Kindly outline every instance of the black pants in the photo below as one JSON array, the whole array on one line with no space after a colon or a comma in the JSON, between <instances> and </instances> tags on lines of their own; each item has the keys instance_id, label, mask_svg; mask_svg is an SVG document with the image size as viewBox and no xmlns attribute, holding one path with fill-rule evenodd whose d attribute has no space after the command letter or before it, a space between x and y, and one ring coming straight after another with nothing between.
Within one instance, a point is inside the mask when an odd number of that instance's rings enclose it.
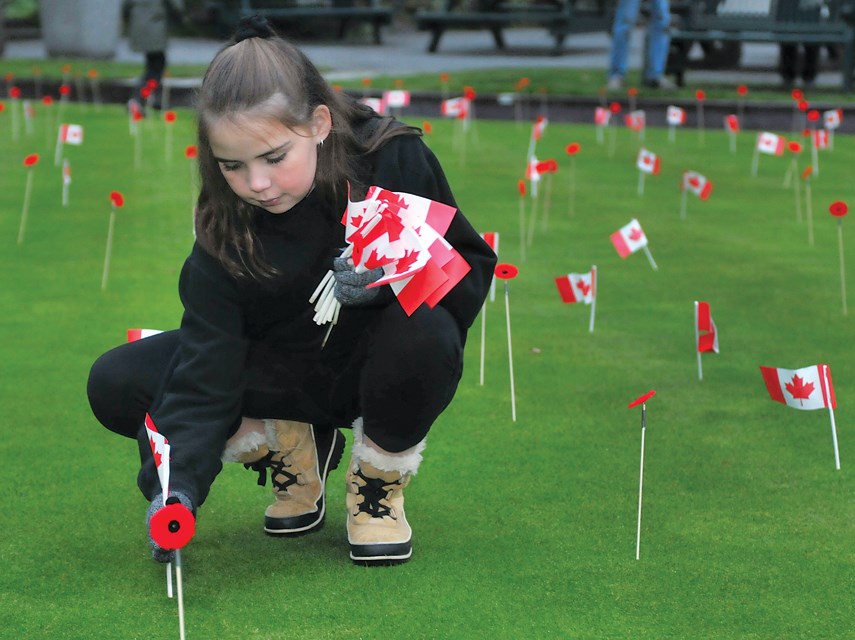
<instances>
[{"instance_id":1,"label":"black pants","mask_svg":"<svg viewBox=\"0 0 855 640\"><path fill-rule=\"evenodd\" d=\"M275 353L260 344L250 350L245 373L246 388L243 394L243 415L247 417L287 419L313 423L318 428L348 427L358 416L363 418L365 434L386 451L397 452L412 447L424 438L435 420L453 398L462 372L463 335L451 315L441 306L431 310L423 306L409 318L396 302L381 310L350 353L339 355L322 353L309 355ZM95 417L109 430L131 438L137 438L146 413L162 392L162 381L176 364L180 340L178 329L119 346L101 356L92 367L88 384L89 401ZM234 424L231 433L240 425Z\"/></svg>"},{"instance_id":2,"label":"black pants","mask_svg":"<svg viewBox=\"0 0 855 640\"><path fill-rule=\"evenodd\" d=\"M788 83L792 83L798 75L807 83L811 83L817 78L820 49L820 45L794 44L780 44L780 73L783 80ZM799 61L799 48L803 49L803 55Z\"/></svg>"}]
</instances>

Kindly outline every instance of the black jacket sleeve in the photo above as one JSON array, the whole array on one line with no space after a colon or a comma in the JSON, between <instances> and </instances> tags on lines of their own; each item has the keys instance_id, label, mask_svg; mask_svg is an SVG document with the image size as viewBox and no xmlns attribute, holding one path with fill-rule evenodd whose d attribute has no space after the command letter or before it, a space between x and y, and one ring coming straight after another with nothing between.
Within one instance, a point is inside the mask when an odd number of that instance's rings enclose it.
<instances>
[{"instance_id":1,"label":"black jacket sleeve","mask_svg":"<svg viewBox=\"0 0 855 640\"><path fill-rule=\"evenodd\" d=\"M419 137L408 135L402 135L393 138L377 152L371 184L393 191L411 193L458 208L456 202L438 159ZM470 266L471 270L439 303L454 316L464 335L477 316L489 289L497 259L495 254L458 209L445 236L446 240L458 251Z\"/></svg>"},{"instance_id":2,"label":"black jacket sleeve","mask_svg":"<svg viewBox=\"0 0 855 640\"><path fill-rule=\"evenodd\" d=\"M180 345L170 370L149 412L159 432L166 437L171 446L170 489L185 492L197 508L203 503L214 479L222 467L221 456L225 441L240 421L245 363L248 351L238 285L218 264L197 245L185 263L179 280L179 290L184 309L180 333ZM153 460L141 444L143 463L138 479L139 488L150 499L161 489Z\"/></svg>"}]
</instances>

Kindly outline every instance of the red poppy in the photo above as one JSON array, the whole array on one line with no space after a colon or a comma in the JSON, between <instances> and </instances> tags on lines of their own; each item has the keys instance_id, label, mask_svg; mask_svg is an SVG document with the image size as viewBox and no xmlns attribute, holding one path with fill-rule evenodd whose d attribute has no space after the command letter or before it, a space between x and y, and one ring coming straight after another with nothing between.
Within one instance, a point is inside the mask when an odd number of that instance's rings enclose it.
<instances>
[{"instance_id":1,"label":"red poppy","mask_svg":"<svg viewBox=\"0 0 855 640\"><path fill-rule=\"evenodd\" d=\"M195 532L195 519L191 511L179 503L167 505L156 511L152 516L149 523L149 530L152 538L158 546L166 550L179 549L189 543Z\"/></svg>"},{"instance_id":2,"label":"red poppy","mask_svg":"<svg viewBox=\"0 0 855 640\"><path fill-rule=\"evenodd\" d=\"M441 73L439 77L440 77L440 81L443 83L448 83L450 78L449 74L447 73Z\"/></svg>"},{"instance_id":3,"label":"red poppy","mask_svg":"<svg viewBox=\"0 0 855 640\"><path fill-rule=\"evenodd\" d=\"M99 73L96 69L90 69L87 73L88 77L93 79L98 77Z\"/></svg>"},{"instance_id":4,"label":"red poppy","mask_svg":"<svg viewBox=\"0 0 855 640\"><path fill-rule=\"evenodd\" d=\"M164 114L164 118L166 122L171 123L175 122L177 118L177 115L175 111L166 111Z\"/></svg>"},{"instance_id":5,"label":"red poppy","mask_svg":"<svg viewBox=\"0 0 855 640\"><path fill-rule=\"evenodd\" d=\"M842 201L834 201L829 207L829 211L831 215L837 217L841 218L848 213L848 207L846 203Z\"/></svg>"},{"instance_id":6,"label":"red poppy","mask_svg":"<svg viewBox=\"0 0 855 640\"><path fill-rule=\"evenodd\" d=\"M518 268L514 265L509 263L500 263L495 268L494 272L497 278L506 280L515 278L519 272Z\"/></svg>"},{"instance_id":7,"label":"red poppy","mask_svg":"<svg viewBox=\"0 0 855 640\"><path fill-rule=\"evenodd\" d=\"M809 109L809 105L808 101L804 100L800 100L797 105L799 110L803 112L805 112Z\"/></svg>"},{"instance_id":8,"label":"red poppy","mask_svg":"<svg viewBox=\"0 0 855 640\"><path fill-rule=\"evenodd\" d=\"M42 98L42 103L46 106L50 106L53 104L53 100L52 96L48 95L47 95Z\"/></svg>"},{"instance_id":9,"label":"red poppy","mask_svg":"<svg viewBox=\"0 0 855 640\"><path fill-rule=\"evenodd\" d=\"M515 90L519 91L524 89L528 87L530 83L530 79L527 77L521 77L515 85Z\"/></svg>"},{"instance_id":10,"label":"red poppy","mask_svg":"<svg viewBox=\"0 0 855 640\"><path fill-rule=\"evenodd\" d=\"M621 107L620 103L616 102L612 102L609 106L611 113L616 114L620 113L621 109Z\"/></svg>"},{"instance_id":11,"label":"red poppy","mask_svg":"<svg viewBox=\"0 0 855 640\"><path fill-rule=\"evenodd\" d=\"M748 93L748 88L745 84L742 84L738 85L736 90L737 90L738 95L742 96L746 96Z\"/></svg>"},{"instance_id":12,"label":"red poppy","mask_svg":"<svg viewBox=\"0 0 855 640\"><path fill-rule=\"evenodd\" d=\"M519 180L518 185L518 189L521 196L525 196L526 194L526 185L524 180Z\"/></svg>"},{"instance_id":13,"label":"red poppy","mask_svg":"<svg viewBox=\"0 0 855 640\"><path fill-rule=\"evenodd\" d=\"M373 81L372 82L372 78L368 77L366 77L361 80L363 87L367 88L371 86Z\"/></svg>"},{"instance_id":14,"label":"red poppy","mask_svg":"<svg viewBox=\"0 0 855 640\"><path fill-rule=\"evenodd\" d=\"M810 177L812 173L812 165L811 167L810 165L806 167L802 173L802 176L801 176L803 180L808 180Z\"/></svg>"},{"instance_id":15,"label":"red poppy","mask_svg":"<svg viewBox=\"0 0 855 640\"><path fill-rule=\"evenodd\" d=\"M198 152L196 145L190 144L185 149L185 156L189 159L197 158Z\"/></svg>"},{"instance_id":16,"label":"red poppy","mask_svg":"<svg viewBox=\"0 0 855 640\"><path fill-rule=\"evenodd\" d=\"M67 74L71 72L71 65L69 64L64 64L61 68L63 74Z\"/></svg>"},{"instance_id":17,"label":"red poppy","mask_svg":"<svg viewBox=\"0 0 855 640\"><path fill-rule=\"evenodd\" d=\"M704 91L700 89L699 89L695 92L695 96L698 101L703 101L706 99L706 95Z\"/></svg>"},{"instance_id":18,"label":"red poppy","mask_svg":"<svg viewBox=\"0 0 855 640\"><path fill-rule=\"evenodd\" d=\"M788 141L788 147L789 151L795 154L801 153L802 149L802 144L797 141Z\"/></svg>"},{"instance_id":19,"label":"red poppy","mask_svg":"<svg viewBox=\"0 0 855 640\"><path fill-rule=\"evenodd\" d=\"M575 155L581 150L581 146L578 142L575 142L567 144L566 151L569 155Z\"/></svg>"},{"instance_id":20,"label":"red poppy","mask_svg":"<svg viewBox=\"0 0 855 640\"><path fill-rule=\"evenodd\" d=\"M5 109L5 103L1 102L0 103L0 112L3 112Z\"/></svg>"},{"instance_id":21,"label":"red poppy","mask_svg":"<svg viewBox=\"0 0 855 640\"><path fill-rule=\"evenodd\" d=\"M473 87L469 86L464 86L463 91L465 98L471 101L476 99L476 93Z\"/></svg>"},{"instance_id":22,"label":"red poppy","mask_svg":"<svg viewBox=\"0 0 855 640\"><path fill-rule=\"evenodd\" d=\"M9 94L11 98L17 99L21 97L21 90L18 86L14 86L9 89Z\"/></svg>"},{"instance_id":23,"label":"red poppy","mask_svg":"<svg viewBox=\"0 0 855 640\"><path fill-rule=\"evenodd\" d=\"M424 121L422 125L422 128L425 133L429 135L432 133L432 124L428 121Z\"/></svg>"},{"instance_id":24,"label":"red poppy","mask_svg":"<svg viewBox=\"0 0 855 640\"><path fill-rule=\"evenodd\" d=\"M27 155L24 159L23 164L28 167L34 166L39 160L39 154L34 153Z\"/></svg>"},{"instance_id":25,"label":"red poppy","mask_svg":"<svg viewBox=\"0 0 855 640\"><path fill-rule=\"evenodd\" d=\"M396 79L394 82L394 86L398 89L402 89L404 85L404 81L401 79Z\"/></svg>"},{"instance_id":26,"label":"red poppy","mask_svg":"<svg viewBox=\"0 0 855 640\"><path fill-rule=\"evenodd\" d=\"M799 89L793 89L791 93L791 95L792 99L797 101L803 99L804 95L803 91Z\"/></svg>"},{"instance_id":27,"label":"red poppy","mask_svg":"<svg viewBox=\"0 0 855 640\"><path fill-rule=\"evenodd\" d=\"M818 110L814 109L811 110L807 112L807 119L812 122L817 122L820 118L820 114Z\"/></svg>"},{"instance_id":28,"label":"red poppy","mask_svg":"<svg viewBox=\"0 0 855 640\"><path fill-rule=\"evenodd\" d=\"M59 92L61 96L66 96L70 94L71 90L71 89L69 85L62 84L59 88Z\"/></svg>"},{"instance_id":29,"label":"red poppy","mask_svg":"<svg viewBox=\"0 0 855 640\"><path fill-rule=\"evenodd\" d=\"M631 97L633 97L637 96L638 92L637 88L633 87L629 87L627 91L627 95Z\"/></svg>"},{"instance_id":30,"label":"red poppy","mask_svg":"<svg viewBox=\"0 0 855 640\"><path fill-rule=\"evenodd\" d=\"M109 195L111 201L113 205L117 208L121 208L124 204L124 200L123 196L120 192L116 191L111 191Z\"/></svg>"},{"instance_id":31,"label":"red poppy","mask_svg":"<svg viewBox=\"0 0 855 640\"><path fill-rule=\"evenodd\" d=\"M149 79L146 83L146 88L148 88L152 91L154 91L158 86L158 81L154 79Z\"/></svg>"}]
</instances>

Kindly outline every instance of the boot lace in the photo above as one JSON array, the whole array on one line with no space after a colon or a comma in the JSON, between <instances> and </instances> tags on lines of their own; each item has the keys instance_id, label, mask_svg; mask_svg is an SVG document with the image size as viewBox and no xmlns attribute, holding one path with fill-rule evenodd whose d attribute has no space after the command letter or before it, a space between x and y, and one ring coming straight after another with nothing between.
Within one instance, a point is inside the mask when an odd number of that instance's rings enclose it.
<instances>
[{"instance_id":1,"label":"boot lace","mask_svg":"<svg viewBox=\"0 0 855 640\"><path fill-rule=\"evenodd\" d=\"M366 513L373 518L389 517L393 519L397 519L391 510L391 505L384 502L395 487L402 483L398 480L385 483L384 479L367 477L358 469L353 473L366 483L362 486L357 486L357 493L364 498L361 503L357 505L357 511Z\"/></svg>"},{"instance_id":2,"label":"boot lace","mask_svg":"<svg viewBox=\"0 0 855 640\"><path fill-rule=\"evenodd\" d=\"M286 456L277 457L280 452L270 451L262 458L252 463L245 463L244 468L256 471L259 475L257 482L258 486L265 486L267 479L267 469L270 468L271 474L270 473L271 484L280 491L287 491L288 487L299 483L298 477L299 473L291 473L288 469L292 466L284 461Z\"/></svg>"}]
</instances>

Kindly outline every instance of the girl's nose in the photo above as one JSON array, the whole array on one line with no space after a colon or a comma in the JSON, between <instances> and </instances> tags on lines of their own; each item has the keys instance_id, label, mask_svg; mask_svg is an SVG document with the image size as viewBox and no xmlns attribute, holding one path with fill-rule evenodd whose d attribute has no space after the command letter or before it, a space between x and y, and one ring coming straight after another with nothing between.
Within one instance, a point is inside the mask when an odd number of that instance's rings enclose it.
<instances>
[{"instance_id":1,"label":"girl's nose","mask_svg":"<svg viewBox=\"0 0 855 640\"><path fill-rule=\"evenodd\" d=\"M266 171L262 170L251 170L249 178L248 185L251 190L256 193L261 193L270 187L271 183Z\"/></svg>"}]
</instances>

